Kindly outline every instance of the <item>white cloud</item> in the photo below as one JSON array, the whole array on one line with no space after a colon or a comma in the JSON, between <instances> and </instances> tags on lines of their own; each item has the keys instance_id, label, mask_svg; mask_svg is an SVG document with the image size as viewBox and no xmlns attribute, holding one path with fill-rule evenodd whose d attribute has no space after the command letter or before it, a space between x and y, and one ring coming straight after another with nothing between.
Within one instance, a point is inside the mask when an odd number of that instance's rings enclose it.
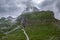
<instances>
[{"instance_id":1,"label":"white cloud","mask_svg":"<svg viewBox=\"0 0 60 40\"><path fill-rule=\"evenodd\" d=\"M43 2L45 0L31 0L34 2L38 4Z\"/></svg>"}]
</instances>

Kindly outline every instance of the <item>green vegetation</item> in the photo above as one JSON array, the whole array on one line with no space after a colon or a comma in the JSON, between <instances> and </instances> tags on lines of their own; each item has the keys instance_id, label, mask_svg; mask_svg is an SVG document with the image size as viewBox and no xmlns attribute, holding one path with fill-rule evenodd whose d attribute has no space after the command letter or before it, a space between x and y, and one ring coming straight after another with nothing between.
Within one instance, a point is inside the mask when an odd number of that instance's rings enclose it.
<instances>
[{"instance_id":1,"label":"green vegetation","mask_svg":"<svg viewBox=\"0 0 60 40\"><path fill-rule=\"evenodd\" d=\"M27 24L27 27L25 28L30 38L30 40L50 40L53 36L55 37L51 40L60 40L58 39L60 36L60 30L58 26L55 24L58 23L60 24L59 21L54 18L53 12L49 11L43 11L41 12L35 12L28 14L29 13L25 14L24 13L24 17L25 15L28 21L26 24ZM58 37L58 38L57 39L57 37Z\"/></svg>"},{"instance_id":2,"label":"green vegetation","mask_svg":"<svg viewBox=\"0 0 60 40\"><path fill-rule=\"evenodd\" d=\"M4 34L0 32L0 40L3 36L7 36L5 35Z\"/></svg>"},{"instance_id":3,"label":"green vegetation","mask_svg":"<svg viewBox=\"0 0 60 40\"><path fill-rule=\"evenodd\" d=\"M6 38L2 39L3 40L25 40L25 38L24 34L21 29L19 29L7 35Z\"/></svg>"},{"instance_id":4,"label":"green vegetation","mask_svg":"<svg viewBox=\"0 0 60 40\"><path fill-rule=\"evenodd\" d=\"M25 29L27 33L30 38L30 40L60 40L60 26L59 28L60 24L60 21L55 19L52 11L43 11L39 12L35 12L27 13L20 15L17 19L18 22L17 25L21 24L19 23L21 19L21 17L25 16L27 21L26 24L26 25ZM26 39L21 29L19 29L7 35L7 37L1 40L25 40Z\"/></svg>"}]
</instances>

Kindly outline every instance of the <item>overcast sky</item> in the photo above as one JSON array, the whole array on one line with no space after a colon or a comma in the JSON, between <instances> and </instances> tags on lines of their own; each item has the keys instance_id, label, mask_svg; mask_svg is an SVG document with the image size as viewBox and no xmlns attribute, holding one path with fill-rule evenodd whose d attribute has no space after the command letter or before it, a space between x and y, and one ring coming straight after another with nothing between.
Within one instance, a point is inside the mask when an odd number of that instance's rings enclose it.
<instances>
[{"instance_id":1,"label":"overcast sky","mask_svg":"<svg viewBox=\"0 0 60 40\"><path fill-rule=\"evenodd\" d=\"M16 17L22 13L26 8L27 7L26 4L28 4L28 0L0 0L0 17L1 17L5 16L3 17L11 16ZM54 15L56 19L60 19L60 0L32 0L32 4L34 4L35 2L36 6L37 4L41 11L42 10L50 10L54 12Z\"/></svg>"},{"instance_id":2,"label":"overcast sky","mask_svg":"<svg viewBox=\"0 0 60 40\"><path fill-rule=\"evenodd\" d=\"M44 0L41 5L38 6L42 9L40 10L50 10L54 12L54 16L55 18L60 20L60 0Z\"/></svg>"}]
</instances>

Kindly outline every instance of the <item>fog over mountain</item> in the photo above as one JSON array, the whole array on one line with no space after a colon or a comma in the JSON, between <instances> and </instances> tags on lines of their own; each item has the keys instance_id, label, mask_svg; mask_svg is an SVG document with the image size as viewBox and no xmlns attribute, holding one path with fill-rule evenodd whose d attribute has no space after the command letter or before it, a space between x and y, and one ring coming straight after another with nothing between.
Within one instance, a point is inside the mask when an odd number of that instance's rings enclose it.
<instances>
[{"instance_id":1,"label":"fog over mountain","mask_svg":"<svg viewBox=\"0 0 60 40\"><path fill-rule=\"evenodd\" d=\"M40 11L41 10L46 10L44 11L49 10L50 10L54 12L55 16L56 19L60 19L60 0L0 0L0 17L5 16L3 17L11 16L16 17L22 13L23 11L24 13L24 9L25 11L27 7L30 9L31 7L32 6L32 7L36 9L36 8ZM31 5L29 8L27 5Z\"/></svg>"}]
</instances>

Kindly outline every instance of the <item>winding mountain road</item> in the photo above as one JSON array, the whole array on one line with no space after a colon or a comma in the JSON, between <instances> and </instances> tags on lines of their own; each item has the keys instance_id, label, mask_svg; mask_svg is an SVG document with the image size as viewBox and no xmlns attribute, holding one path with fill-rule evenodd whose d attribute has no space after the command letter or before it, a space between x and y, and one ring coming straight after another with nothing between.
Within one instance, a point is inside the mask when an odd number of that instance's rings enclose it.
<instances>
[{"instance_id":1,"label":"winding mountain road","mask_svg":"<svg viewBox=\"0 0 60 40\"><path fill-rule=\"evenodd\" d=\"M8 32L3 33L6 34L6 35L17 30L18 29L22 27L18 26L17 27ZM26 40L29 40L29 38L25 30L23 29L25 28L20 29L22 30L26 38ZM5 36L1 38L6 38L6 36Z\"/></svg>"},{"instance_id":2,"label":"winding mountain road","mask_svg":"<svg viewBox=\"0 0 60 40\"><path fill-rule=\"evenodd\" d=\"M22 30L24 33L26 37L26 40L29 40L29 38L25 30L23 28Z\"/></svg>"},{"instance_id":3,"label":"winding mountain road","mask_svg":"<svg viewBox=\"0 0 60 40\"><path fill-rule=\"evenodd\" d=\"M8 32L3 33L5 34L8 34L20 28L20 26L17 27L12 30Z\"/></svg>"}]
</instances>

